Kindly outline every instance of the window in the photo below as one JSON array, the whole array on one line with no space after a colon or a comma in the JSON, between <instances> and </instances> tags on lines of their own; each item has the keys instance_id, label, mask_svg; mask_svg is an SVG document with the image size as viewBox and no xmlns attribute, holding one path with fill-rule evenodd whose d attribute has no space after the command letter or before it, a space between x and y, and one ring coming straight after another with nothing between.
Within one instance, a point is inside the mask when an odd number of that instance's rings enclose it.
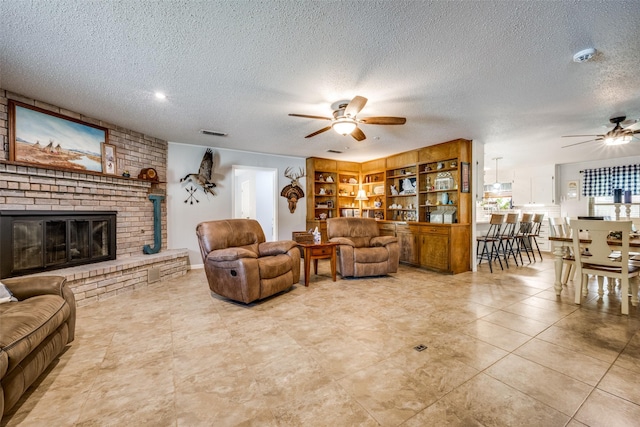
<instances>
[{"instance_id":1,"label":"window","mask_svg":"<svg viewBox=\"0 0 640 427\"><path fill-rule=\"evenodd\" d=\"M616 218L615 204L613 202L613 196L598 196L589 198L589 216L599 216L610 217L612 220ZM620 207L619 218L623 219L629 216L633 218L637 218L640 217L640 195L633 195L632 200L630 215L627 215L626 208L627 210L627 205L621 204Z\"/></svg>"}]
</instances>

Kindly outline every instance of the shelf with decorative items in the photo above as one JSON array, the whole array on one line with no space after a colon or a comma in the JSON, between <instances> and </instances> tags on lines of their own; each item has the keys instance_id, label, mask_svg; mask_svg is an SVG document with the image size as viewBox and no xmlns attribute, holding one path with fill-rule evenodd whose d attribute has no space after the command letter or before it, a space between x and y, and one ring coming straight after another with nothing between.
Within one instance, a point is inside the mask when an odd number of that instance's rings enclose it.
<instances>
[{"instance_id":1,"label":"shelf with decorative items","mask_svg":"<svg viewBox=\"0 0 640 427\"><path fill-rule=\"evenodd\" d=\"M336 216L337 216L336 203L336 174L324 171L315 171L314 176L314 190L313 194L315 202L314 213L314 218L322 220Z\"/></svg>"},{"instance_id":2,"label":"shelf with decorative items","mask_svg":"<svg viewBox=\"0 0 640 427\"><path fill-rule=\"evenodd\" d=\"M386 175L386 213L385 217L387 220L402 221L418 221L418 201L416 165L412 165L406 167L387 170Z\"/></svg>"},{"instance_id":3,"label":"shelf with decorative items","mask_svg":"<svg viewBox=\"0 0 640 427\"><path fill-rule=\"evenodd\" d=\"M419 189L420 221L438 223L453 223L457 222L457 212L459 201L458 183L459 177L457 157L435 162L431 162L418 165L419 171Z\"/></svg>"},{"instance_id":4,"label":"shelf with decorative items","mask_svg":"<svg viewBox=\"0 0 640 427\"><path fill-rule=\"evenodd\" d=\"M340 172L338 175L338 198L339 216L347 216L351 217L356 216L360 216L359 203L356 199L359 187L359 175L355 172Z\"/></svg>"},{"instance_id":5,"label":"shelf with decorative items","mask_svg":"<svg viewBox=\"0 0 640 427\"><path fill-rule=\"evenodd\" d=\"M384 220L384 205L385 191L384 187L385 175L384 171L377 171L363 174L362 178L360 197L362 217Z\"/></svg>"}]
</instances>

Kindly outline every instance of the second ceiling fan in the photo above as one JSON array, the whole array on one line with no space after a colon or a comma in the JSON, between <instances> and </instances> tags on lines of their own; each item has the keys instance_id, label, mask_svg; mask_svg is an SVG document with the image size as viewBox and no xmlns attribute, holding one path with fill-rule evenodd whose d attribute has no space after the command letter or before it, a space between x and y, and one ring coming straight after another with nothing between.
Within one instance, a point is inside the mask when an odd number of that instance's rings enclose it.
<instances>
[{"instance_id":1,"label":"second ceiling fan","mask_svg":"<svg viewBox=\"0 0 640 427\"><path fill-rule=\"evenodd\" d=\"M592 139L563 146L561 148L565 148L595 141L604 141L606 145L622 145L631 142L636 136L634 135L640 133L640 122L633 121L635 123L623 129L620 124L625 121L626 116L610 117L610 122L616 126L613 129L604 134L588 135L569 135L563 136L563 138L572 137L579 137L583 138L588 137L592 137Z\"/></svg>"},{"instance_id":2,"label":"second ceiling fan","mask_svg":"<svg viewBox=\"0 0 640 427\"><path fill-rule=\"evenodd\" d=\"M357 118L356 116L365 106L367 99L361 96L356 96L348 103L339 104L337 109L333 112L333 118L320 116L297 114L292 113L288 116L308 118L331 121L331 125L325 127L304 137L309 138L332 129L338 133L344 135L350 135L359 142L367 138L358 125L361 124L389 125L401 125L406 123L406 118L402 117L377 117Z\"/></svg>"}]
</instances>

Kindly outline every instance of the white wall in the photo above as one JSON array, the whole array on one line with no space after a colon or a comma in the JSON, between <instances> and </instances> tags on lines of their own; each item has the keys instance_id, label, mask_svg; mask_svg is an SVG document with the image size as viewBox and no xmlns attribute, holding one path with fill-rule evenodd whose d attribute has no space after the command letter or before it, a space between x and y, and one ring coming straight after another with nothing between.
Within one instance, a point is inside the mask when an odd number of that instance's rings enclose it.
<instances>
[{"instance_id":1,"label":"white wall","mask_svg":"<svg viewBox=\"0 0 640 427\"><path fill-rule=\"evenodd\" d=\"M628 157L576 163L559 165L558 170L557 182L561 205L561 212L562 216L576 217L588 214L588 197L582 196L583 175L580 171L586 169L594 169L603 167L629 165L640 163L640 156ZM578 200L567 200L567 182L574 180L579 180L579 196Z\"/></svg>"},{"instance_id":2,"label":"white wall","mask_svg":"<svg viewBox=\"0 0 640 427\"><path fill-rule=\"evenodd\" d=\"M210 147L214 152L214 182L218 185L214 190L217 196L205 195L200 189L194 194L199 203L183 203L189 194L184 190L188 186L178 181L188 173L196 173L207 147L168 142L167 188L167 244L169 249L188 248L191 267L203 265L195 233L196 226L200 222L210 220L227 219L232 217L232 165L238 165L279 169L277 192L291 182L283 174L286 167L291 167L295 170L306 167L305 158L269 155ZM287 199L278 195L277 215L279 239L291 239L292 231L300 231L306 229L306 200L302 199L298 202L296 210L292 215L289 211ZM303 177L300 181L303 188L307 187Z\"/></svg>"}]
</instances>

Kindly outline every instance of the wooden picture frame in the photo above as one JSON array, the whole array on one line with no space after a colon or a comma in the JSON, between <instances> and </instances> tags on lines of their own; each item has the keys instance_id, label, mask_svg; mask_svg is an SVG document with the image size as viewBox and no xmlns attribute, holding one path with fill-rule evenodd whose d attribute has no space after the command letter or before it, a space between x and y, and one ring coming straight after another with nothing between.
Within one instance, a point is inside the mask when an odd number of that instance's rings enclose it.
<instances>
[{"instance_id":1,"label":"wooden picture frame","mask_svg":"<svg viewBox=\"0 0 640 427\"><path fill-rule=\"evenodd\" d=\"M9 161L16 163L39 166L43 168L104 173L103 149L102 145L108 143L108 129L66 116L13 100L9 100Z\"/></svg>"},{"instance_id":2,"label":"wooden picture frame","mask_svg":"<svg viewBox=\"0 0 640 427\"><path fill-rule=\"evenodd\" d=\"M460 162L461 177L460 184L460 189L461 193L470 193L471 176L470 175L470 162Z\"/></svg>"},{"instance_id":3,"label":"wooden picture frame","mask_svg":"<svg viewBox=\"0 0 640 427\"><path fill-rule=\"evenodd\" d=\"M567 182L567 200L578 200L579 198L580 191L579 190L579 180L572 180Z\"/></svg>"},{"instance_id":4,"label":"wooden picture frame","mask_svg":"<svg viewBox=\"0 0 640 427\"><path fill-rule=\"evenodd\" d=\"M113 175L117 174L116 146L104 143L102 145L102 153L103 171L105 174L109 174Z\"/></svg>"}]
</instances>

